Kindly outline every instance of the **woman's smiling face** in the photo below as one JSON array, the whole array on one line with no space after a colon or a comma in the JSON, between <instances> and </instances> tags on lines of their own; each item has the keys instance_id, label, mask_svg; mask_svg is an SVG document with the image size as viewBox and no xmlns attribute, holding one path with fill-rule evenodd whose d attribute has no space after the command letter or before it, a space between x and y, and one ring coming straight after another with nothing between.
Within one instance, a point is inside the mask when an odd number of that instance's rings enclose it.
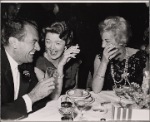
<instances>
[{"instance_id":1,"label":"woman's smiling face","mask_svg":"<svg viewBox=\"0 0 150 122\"><path fill-rule=\"evenodd\" d=\"M102 35L102 47L104 48L108 45L110 44L117 45L117 43L115 39L114 34L112 31L105 31Z\"/></svg>"},{"instance_id":2,"label":"woman's smiling face","mask_svg":"<svg viewBox=\"0 0 150 122\"><path fill-rule=\"evenodd\" d=\"M48 32L46 35L45 40L46 51L49 57L53 60L59 59L62 55L64 51L65 47L65 41L59 38L59 34L55 33Z\"/></svg>"}]
</instances>

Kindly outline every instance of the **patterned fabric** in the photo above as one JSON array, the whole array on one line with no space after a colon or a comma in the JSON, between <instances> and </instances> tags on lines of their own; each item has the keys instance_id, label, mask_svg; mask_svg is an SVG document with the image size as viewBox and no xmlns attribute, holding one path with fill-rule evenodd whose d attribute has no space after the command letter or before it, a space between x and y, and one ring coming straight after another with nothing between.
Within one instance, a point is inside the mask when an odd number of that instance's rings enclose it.
<instances>
[{"instance_id":1,"label":"patterned fabric","mask_svg":"<svg viewBox=\"0 0 150 122\"><path fill-rule=\"evenodd\" d=\"M140 85L142 84L143 78L143 69L144 69L146 65L146 61L147 55L145 51L139 50L141 51L137 51L136 53L129 57L128 66L128 71L129 75L128 78L130 83L133 82L138 83ZM126 59L125 59L121 61L117 60L112 60L112 62L114 66L115 77L116 81L119 81L121 79L121 75L122 75L124 70L125 64ZM112 86L114 85L114 82L112 78L111 73L110 62L107 67L105 78L103 89L104 90L112 90ZM102 54L100 53L101 54L97 54L99 55L99 59L101 60ZM123 85L125 83L124 80L119 84Z\"/></svg>"},{"instance_id":2,"label":"patterned fabric","mask_svg":"<svg viewBox=\"0 0 150 122\"><path fill-rule=\"evenodd\" d=\"M62 94L63 94L68 90L74 88L76 84L76 75L78 71L79 66L81 62L80 61L75 59L76 60L71 60L65 65L64 70L64 74L63 85ZM51 67L56 69L56 67L44 57L42 56L38 58L36 62L36 67L40 69L44 72L45 72L47 67Z\"/></svg>"}]
</instances>

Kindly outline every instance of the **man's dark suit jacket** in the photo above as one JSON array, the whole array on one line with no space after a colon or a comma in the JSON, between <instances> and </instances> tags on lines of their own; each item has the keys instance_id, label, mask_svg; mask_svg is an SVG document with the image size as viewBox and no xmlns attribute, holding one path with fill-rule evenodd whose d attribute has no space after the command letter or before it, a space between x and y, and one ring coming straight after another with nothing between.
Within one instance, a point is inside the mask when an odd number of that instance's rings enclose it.
<instances>
[{"instance_id":1,"label":"man's dark suit jacket","mask_svg":"<svg viewBox=\"0 0 150 122\"><path fill-rule=\"evenodd\" d=\"M22 96L19 96L17 100L14 100L14 87L12 74L10 64L7 57L6 53L3 47L1 49L1 118L4 119L16 119L21 118L27 116L26 104L25 103L24 98L23 100ZM30 64L25 64L28 69L30 73L31 78L29 84L28 92L29 92L34 88L38 81L34 72L34 67ZM44 106L45 106L45 101L38 101L40 102L36 102L32 108L33 110L34 111ZM20 82L22 82L21 80ZM26 94L25 92L24 94Z\"/></svg>"}]
</instances>

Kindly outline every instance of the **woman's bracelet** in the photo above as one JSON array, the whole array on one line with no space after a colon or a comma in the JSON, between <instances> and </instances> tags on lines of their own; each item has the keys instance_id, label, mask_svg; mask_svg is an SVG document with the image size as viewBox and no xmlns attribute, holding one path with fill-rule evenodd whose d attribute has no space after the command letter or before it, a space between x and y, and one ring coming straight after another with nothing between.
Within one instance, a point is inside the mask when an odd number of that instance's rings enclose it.
<instances>
[{"instance_id":1,"label":"woman's bracelet","mask_svg":"<svg viewBox=\"0 0 150 122\"><path fill-rule=\"evenodd\" d=\"M64 76L64 74L59 76L59 74L57 78L60 79L62 79Z\"/></svg>"},{"instance_id":2,"label":"woman's bracelet","mask_svg":"<svg viewBox=\"0 0 150 122\"><path fill-rule=\"evenodd\" d=\"M103 79L104 78L106 77L104 76L102 76L98 74L96 74L98 77Z\"/></svg>"}]
</instances>

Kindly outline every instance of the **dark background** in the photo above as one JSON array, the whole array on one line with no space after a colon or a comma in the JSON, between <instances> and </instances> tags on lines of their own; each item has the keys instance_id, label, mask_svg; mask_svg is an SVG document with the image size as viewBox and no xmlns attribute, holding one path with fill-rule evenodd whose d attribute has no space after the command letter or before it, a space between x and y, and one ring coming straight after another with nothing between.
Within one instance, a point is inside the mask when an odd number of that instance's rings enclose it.
<instances>
[{"instance_id":1,"label":"dark background","mask_svg":"<svg viewBox=\"0 0 150 122\"><path fill-rule=\"evenodd\" d=\"M18 15L22 17L25 17L33 19L37 21L41 27L45 26L47 23L51 23L56 20L68 20L72 17L76 17L76 19L74 23L76 27L78 23L80 26L84 26L83 29L84 32L80 31L83 32L80 34L85 34L86 32L90 30L97 29L97 26L99 22L106 18L106 17L115 15L124 17L127 21L128 20L131 25L133 34L132 39L130 42L131 47L139 48L143 35L143 33L145 29L148 25L149 13L149 9L150 8L146 7L145 3L88 3L90 4L84 3L58 3L59 7L60 7L60 11L57 17L52 13L53 7L54 4L50 3L43 3L45 4L39 3L23 3L21 7L20 11ZM88 39L88 43L86 40L87 46L89 42L92 47L91 42L94 43ZM89 36L91 35L86 35Z\"/></svg>"}]
</instances>

